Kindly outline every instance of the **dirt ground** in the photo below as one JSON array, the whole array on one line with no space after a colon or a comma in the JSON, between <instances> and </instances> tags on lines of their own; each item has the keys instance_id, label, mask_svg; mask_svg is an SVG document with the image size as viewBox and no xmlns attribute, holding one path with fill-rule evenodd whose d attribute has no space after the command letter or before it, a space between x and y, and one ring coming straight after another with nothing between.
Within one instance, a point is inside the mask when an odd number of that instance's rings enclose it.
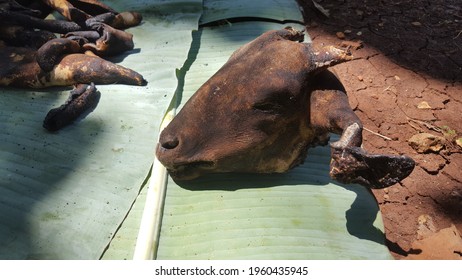
<instances>
[{"instance_id":1,"label":"dirt ground","mask_svg":"<svg viewBox=\"0 0 462 280\"><path fill-rule=\"evenodd\" d=\"M462 229L462 87L462 7L459 0L416 0L412 1L394 0L381 1L365 0L317 0L318 4L328 12L316 7L311 0L299 0L304 12L308 31L315 44L329 44L350 46L356 60L334 67L346 88L352 106L368 131L364 131L364 147L371 152L409 155L416 161L416 167L411 175L400 183L388 188L373 191L382 212L388 245L395 259L462 259L462 240L460 236Z\"/></svg>"}]
</instances>

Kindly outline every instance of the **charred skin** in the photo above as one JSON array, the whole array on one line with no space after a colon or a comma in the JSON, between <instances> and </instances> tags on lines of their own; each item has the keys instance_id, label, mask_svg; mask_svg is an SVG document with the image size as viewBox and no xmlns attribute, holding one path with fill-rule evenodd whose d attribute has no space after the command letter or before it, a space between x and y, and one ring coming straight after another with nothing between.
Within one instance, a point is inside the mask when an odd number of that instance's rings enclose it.
<instances>
[{"instance_id":1,"label":"charred skin","mask_svg":"<svg viewBox=\"0 0 462 280\"><path fill-rule=\"evenodd\" d=\"M142 86L147 83L143 76L136 72L130 69L113 63L95 56L91 56L83 54L71 54L64 57L58 65L49 73L46 74L58 84L65 85L69 85L69 80L73 84L86 83L88 84L92 82L96 84L122 84Z\"/></svg>"},{"instance_id":2,"label":"charred skin","mask_svg":"<svg viewBox=\"0 0 462 280\"><path fill-rule=\"evenodd\" d=\"M71 1L61 0L43 0L47 5L51 7L62 15L69 20L82 24L86 20L92 16L110 12L116 13L115 10L99 1L93 0L73 0L71 5Z\"/></svg>"},{"instance_id":3,"label":"charred skin","mask_svg":"<svg viewBox=\"0 0 462 280\"><path fill-rule=\"evenodd\" d=\"M110 25L115 28L120 29L126 29L140 24L142 20L142 16L140 13L132 11L126 11L120 13L116 15L113 21L107 23Z\"/></svg>"},{"instance_id":4,"label":"charred skin","mask_svg":"<svg viewBox=\"0 0 462 280\"><path fill-rule=\"evenodd\" d=\"M108 25L103 23L96 22L91 24L92 29L97 31L100 35L100 36L95 43L87 43L83 45L83 50L89 50L96 54L100 56L112 56L134 49L133 35L127 32L120 30L114 28Z\"/></svg>"},{"instance_id":5,"label":"charred skin","mask_svg":"<svg viewBox=\"0 0 462 280\"><path fill-rule=\"evenodd\" d=\"M89 85L85 84L78 84L71 93L67 101L62 105L49 111L43 122L43 127L50 131L56 131L72 123L78 119L83 117L93 111L96 107L100 98L100 92L96 88L94 84Z\"/></svg>"},{"instance_id":6,"label":"charred skin","mask_svg":"<svg viewBox=\"0 0 462 280\"><path fill-rule=\"evenodd\" d=\"M88 84L92 83L99 84L114 84L116 83L141 86L147 83L140 74L132 70L110 62L99 57L82 54L71 54L64 56L55 67L50 71L44 71L38 64L35 51L27 48L18 48L4 47L0 53L0 85L24 88L44 88L54 86L68 86L76 84Z\"/></svg>"},{"instance_id":7,"label":"charred skin","mask_svg":"<svg viewBox=\"0 0 462 280\"><path fill-rule=\"evenodd\" d=\"M73 21L77 23L81 23L83 22L90 17L90 15L81 10L76 8L71 4L67 1L63 0L43 0L46 4L66 18L71 21Z\"/></svg>"},{"instance_id":8,"label":"charred skin","mask_svg":"<svg viewBox=\"0 0 462 280\"><path fill-rule=\"evenodd\" d=\"M38 18L20 13L2 10L0 10L0 17L3 21L28 28L33 27L37 29L47 30L56 33L65 33L80 30L83 28L80 25L74 22L70 22L65 20L51 20Z\"/></svg>"},{"instance_id":9,"label":"charred skin","mask_svg":"<svg viewBox=\"0 0 462 280\"><path fill-rule=\"evenodd\" d=\"M130 11L119 13L109 6L99 1L93 0L75 0L71 1L59 0L43 0L47 5L51 7L69 20L77 23L80 25L89 27L92 22L100 22L105 23L117 29L126 29L130 27L136 26L141 23L142 18L141 14L136 12Z\"/></svg>"},{"instance_id":10,"label":"charred skin","mask_svg":"<svg viewBox=\"0 0 462 280\"><path fill-rule=\"evenodd\" d=\"M123 30L140 24L142 20L142 16L140 13L132 11L127 11L125 12L117 13L117 14L110 12L98 15L93 17L86 20L86 26L91 26L94 22L103 23L109 25L114 28Z\"/></svg>"},{"instance_id":11,"label":"charred skin","mask_svg":"<svg viewBox=\"0 0 462 280\"><path fill-rule=\"evenodd\" d=\"M55 34L49 31L43 30L36 30L32 28L28 28L16 25L4 24L0 26L0 40L3 40L8 46L27 47L37 49L47 42L51 40L56 38Z\"/></svg>"},{"instance_id":12,"label":"charred skin","mask_svg":"<svg viewBox=\"0 0 462 280\"><path fill-rule=\"evenodd\" d=\"M64 55L74 53L79 53L81 48L78 42L63 38L58 38L49 41L39 48L36 55L37 59L37 62L43 71L47 72L51 71Z\"/></svg>"},{"instance_id":13,"label":"charred skin","mask_svg":"<svg viewBox=\"0 0 462 280\"><path fill-rule=\"evenodd\" d=\"M61 37L76 41L83 42L78 44L83 46L83 45L90 42L96 42L101 36L97 31L91 30L87 30L83 31L68 32Z\"/></svg>"}]
</instances>

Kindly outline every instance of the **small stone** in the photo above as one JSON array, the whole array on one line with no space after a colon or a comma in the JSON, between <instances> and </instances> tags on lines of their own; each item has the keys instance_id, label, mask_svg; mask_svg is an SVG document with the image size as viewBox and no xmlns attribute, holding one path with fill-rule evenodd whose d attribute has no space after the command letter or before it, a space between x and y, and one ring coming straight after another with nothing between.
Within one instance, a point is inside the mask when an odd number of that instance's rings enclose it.
<instances>
[{"instance_id":1,"label":"small stone","mask_svg":"<svg viewBox=\"0 0 462 280\"><path fill-rule=\"evenodd\" d=\"M423 214L418 217L418 221L417 239L419 240L429 236L436 232L437 230L434 224L432 217L426 214Z\"/></svg>"},{"instance_id":2,"label":"small stone","mask_svg":"<svg viewBox=\"0 0 462 280\"><path fill-rule=\"evenodd\" d=\"M424 101L420 102L417 106L418 109L432 109L430 105L429 105L427 101Z\"/></svg>"},{"instance_id":3,"label":"small stone","mask_svg":"<svg viewBox=\"0 0 462 280\"><path fill-rule=\"evenodd\" d=\"M410 23L414 26L422 26L422 24L420 22L416 21Z\"/></svg>"},{"instance_id":4,"label":"small stone","mask_svg":"<svg viewBox=\"0 0 462 280\"><path fill-rule=\"evenodd\" d=\"M455 140L455 141L458 146L462 148L462 138L459 138Z\"/></svg>"},{"instance_id":5,"label":"small stone","mask_svg":"<svg viewBox=\"0 0 462 280\"><path fill-rule=\"evenodd\" d=\"M346 37L344 33L342 32L337 32L336 35L339 39L345 39Z\"/></svg>"},{"instance_id":6,"label":"small stone","mask_svg":"<svg viewBox=\"0 0 462 280\"><path fill-rule=\"evenodd\" d=\"M401 80L399 76L397 75L394 76L395 80Z\"/></svg>"},{"instance_id":7,"label":"small stone","mask_svg":"<svg viewBox=\"0 0 462 280\"><path fill-rule=\"evenodd\" d=\"M359 75L357 77L359 81L363 81L364 80L363 76Z\"/></svg>"},{"instance_id":8,"label":"small stone","mask_svg":"<svg viewBox=\"0 0 462 280\"><path fill-rule=\"evenodd\" d=\"M363 46L363 42L361 41L342 41L340 45L341 47L346 48L351 48L355 50L361 49Z\"/></svg>"},{"instance_id":9,"label":"small stone","mask_svg":"<svg viewBox=\"0 0 462 280\"><path fill-rule=\"evenodd\" d=\"M408 141L409 145L415 150L419 153L438 152L444 148L445 144L445 138L428 133L420 133L413 135Z\"/></svg>"}]
</instances>

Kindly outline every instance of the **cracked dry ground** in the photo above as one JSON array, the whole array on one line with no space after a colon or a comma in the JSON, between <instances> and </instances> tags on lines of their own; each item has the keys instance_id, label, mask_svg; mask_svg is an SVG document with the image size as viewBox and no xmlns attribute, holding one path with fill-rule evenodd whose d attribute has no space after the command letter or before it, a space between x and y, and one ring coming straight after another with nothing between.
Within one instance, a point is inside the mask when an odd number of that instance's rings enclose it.
<instances>
[{"instance_id":1,"label":"cracked dry ground","mask_svg":"<svg viewBox=\"0 0 462 280\"><path fill-rule=\"evenodd\" d=\"M462 259L462 240L459 234L462 230L462 149L456 140L462 137L462 6L459 0L405 1L329 0L316 0L329 13L329 17L323 16L310 0L299 0L304 12L308 31L315 44L351 45L355 60L333 67L347 89L352 106L368 131L364 131L364 147L373 153L409 154L416 162L416 167L412 174L400 183L385 189L373 191L381 209L389 248L396 259ZM411 147L409 139L418 133L428 133L436 137L435 143L419 143L435 150L424 152Z\"/></svg>"}]
</instances>

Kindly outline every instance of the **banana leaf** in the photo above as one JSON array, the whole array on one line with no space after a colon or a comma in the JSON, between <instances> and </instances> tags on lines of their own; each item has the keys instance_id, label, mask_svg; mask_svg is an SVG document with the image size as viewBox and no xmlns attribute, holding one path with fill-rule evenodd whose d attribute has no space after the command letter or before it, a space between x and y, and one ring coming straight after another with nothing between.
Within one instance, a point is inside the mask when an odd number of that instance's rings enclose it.
<instances>
[{"instance_id":1,"label":"banana leaf","mask_svg":"<svg viewBox=\"0 0 462 280\"><path fill-rule=\"evenodd\" d=\"M69 89L27 90L0 88L0 259L99 259L105 249L126 216L146 179L154 159L154 150L161 121L171 101L177 86L176 72L184 63L192 40L191 31L197 28L202 9L202 1L156 1L104 1L118 11L135 10L141 12L144 18L142 25L126 30L134 35L135 50L113 59L117 63L141 73L148 82L146 87L115 85L97 86L102 95L97 109L81 121L54 133L48 133L42 127L42 122L48 110L61 104L67 99Z\"/></svg>"},{"instance_id":2,"label":"banana leaf","mask_svg":"<svg viewBox=\"0 0 462 280\"><path fill-rule=\"evenodd\" d=\"M290 0L262 0L249 2L245 0L237 0L233 1L225 0L204 0L204 12L200 20L200 24L209 24L215 21L245 20L262 21L296 22L303 23L303 17L300 11L300 8L296 1Z\"/></svg>"}]
</instances>

